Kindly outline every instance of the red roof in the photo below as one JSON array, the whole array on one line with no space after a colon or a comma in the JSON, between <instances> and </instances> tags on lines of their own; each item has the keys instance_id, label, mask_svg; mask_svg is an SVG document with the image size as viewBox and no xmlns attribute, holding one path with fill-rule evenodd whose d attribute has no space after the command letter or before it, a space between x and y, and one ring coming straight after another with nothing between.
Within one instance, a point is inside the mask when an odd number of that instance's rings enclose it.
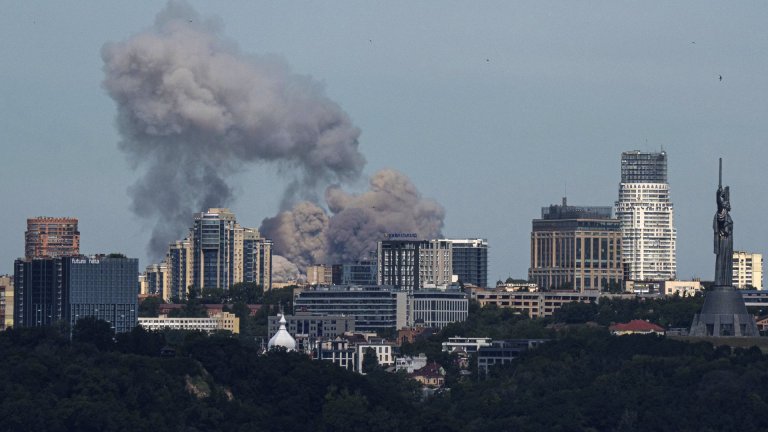
<instances>
[{"instance_id":1,"label":"red roof","mask_svg":"<svg viewBox=\"0 0 768 432\"><path fill-rule=\"evenodd\" d=\"M666 330L664 328L658 325L642 320L633 320L628 323L623 323L615 324L609 327L610 331L615 332L663 332Z\"/></svg>"}]
</instances>

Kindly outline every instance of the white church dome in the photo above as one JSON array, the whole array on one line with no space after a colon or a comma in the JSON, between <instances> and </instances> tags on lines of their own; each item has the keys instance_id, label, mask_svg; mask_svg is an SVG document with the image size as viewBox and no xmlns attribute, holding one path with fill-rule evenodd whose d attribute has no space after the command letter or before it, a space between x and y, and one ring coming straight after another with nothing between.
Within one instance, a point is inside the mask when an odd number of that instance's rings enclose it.
<instances>
[{"instance_id":1,"label":"white church dome","mask_svg":"<svg viewBox=\"0 0 768 432\"><path fill-rule=\"evenodd\" d=\"M286 328L286 321L283 314L281 314L280 322L280 327L274 336L269 340L268 345L268 349L275 347L284 347L288 351L295 351L296 346L296 342L294 338L289 334Z\"/></svg>"}]
</instances>

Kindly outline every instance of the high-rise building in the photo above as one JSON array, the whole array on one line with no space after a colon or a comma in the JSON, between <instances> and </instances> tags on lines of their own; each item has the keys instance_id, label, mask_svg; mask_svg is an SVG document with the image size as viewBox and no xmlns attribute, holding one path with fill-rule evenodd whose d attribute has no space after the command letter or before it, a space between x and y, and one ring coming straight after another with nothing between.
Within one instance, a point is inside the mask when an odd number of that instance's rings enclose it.
<instances>
[{"instance_id":1,"label":"high-rise building","mask_svg":"<svg viewBox=\"0 0 768 432\"><path fill-rule=\"evenodd\" d=\"M138 259L112 255L88 257L85 256L62 258L62 278L68 297L65 310L65 319L73 329L78 319L91 316L108 322L116 333L130 332L137 325L138 309L138 299L136 285L136 280L138 273Z\"/></svg>"},{"instance_id":2,"label":"high-rise building","mask_svg":"<svg viewBox=\"0 0 768 432\"><path fill-rule=\"evenodd\" d=\"M453 281L452 258L452 245L450 241L442 239L433 240L386 240L378 242L377 251L377 285L391 285L398 289L412 292L423 288L450 285Z\"/></svg>"},{"instance_id":3,"label":"high-rise building","mask_svg":"<svg viewBox=\"0 0 768 432\"><path fill-rule=\"evenodd\" d=\"M25 233L25 256L27 259L47 257L55 258L57 257L79 255L79 246L80 234L78 230L78 221L76 218L56 217L37 217L27 219L27 230Z\"/></svg>"},{"instance_id":4,"label":"high-rise building","mask_svg":"<svg viewBox=\"0 0 768 432\"><path fill-rule=\"evenodd\" d=\"M452 246L452 271L458 278L459 282L474 285L480 287L487 287L488 261L488 241L485 239L448 239Z\"/></svg>"},{"instance_id":5,"label":"high-rise building","mask_svg":"<svg viewBox=\"0 0 768 432\"><path fill-rule=\"evenodd\" d=\"M177 241L170 244L168 253L166 257L167 270L169 278L169 282L167 288L166 293L170 299L178 299L184 301L187 297L187 292L188 288L193 282L193 262L192 243L188 238L186 239Z\"/></svg>"},{"instance_id":6,"label":"high-rise building","mask_svg":"<svg viewBox=\"0 0 768 432\"><path fill-rule=\"evenodd\" d=\"M211 208L207 212L195 213L193 226L184 240L172 242L164 261L166 277L162 292L165 300L173 298L185 300L191 285L198 289L215 288L229 289L232 285L241 282L258 283L266 290L270 290L272 285L271 275L272 269L272 241L262 237L257 229L243 227L238 224L234 214L224 208ZM151 290L151 277L145 272L144 277L145 285ZM148 272L155 267L149 266Z\"/></svg>"},{"instance_id":7,"label":"high-rise building","mask_svg":"<svg viewBox=\"0 0 768 432\"><path fill-rule=\"evenodd\" d=\"M24 327L49 326L60 322L67 323L72 329L78 319L90 316L107 321L117 333L128 332L136 326L137 321L138 301L136 279L138 272L138 260L119 256L74 256L60 258L18 259L15 263L14 285L15 295L14 320L15 326Z\"/></svg>"},{"instance_id":8,"label":"high-rise building","mask_svg":"<svg viewBox=\"0 0 768 432\"><path fill-rule=\"evenodd\" d=\"M228 209L212 208L206 212L196 213L194 217L194 224L192 230L193 256L193 285L199 289L212 288L220 288L227 289L235 282L234 278L236 261L236 254L235 232L238 227L234 215Z\"/></svg>"},{"instance_id":9,"label":"high-rise building","mask_svg":"<svg viewBox=\"0 0 768 432\"><path fill-rule=\"evenodd\" d=\"M239 273L235 275L235 283L240 282L257 283L263 287L264 291L270 290L272 285L271 277L272 269L272 241L262 237L257 229L251 228L243 228L243 266L242 277Z\"/></svg>"},{"instance_id":10,"label":"high-rise building","mask_svg":"<svg viewBox=\"0 0 768 432\"><path fill-rule=\"evenodd\" d=\"M733 258L733 283L736 288L745 289L751 289L762 290L763 284L762 264L763 264L762 254L739 251L734 251Z\"/></svg>"},{"instance_id":11,"label":"high-rise building","mask_svg":"<svg viewBox=\"0 0 768 432\"><path fill-rule=\"evenodd\" d=\"M673 280L676 276L676 230L674 226L674 211L670 197L667 173L667 156L666 152L653 153L634 151L623 152L621 158L621 181L619 189L619 198L616 204L616 217L621 221L622 237L622 245L621 250L625 279L635 281L656 281Z\"/></svg>"},{"instance_id":12,"label":"high-rise building","mask_svg":"<svg viewBox=\"0 0 768 432\"><path fill-rule=\"evenodd\" d=\"M170 293L170 274L168 270L168 266L166 262L162 262L158 264L151 264L147 266L144 275L144 286L142 294L147 295L157 296L166 301L171 300L172 297Z\"/></svg>"},{"instance_id":13,"label":"high-rise building","mask_svg":"<svg viewBox=\"0 0 768 432\"><path fill-rule=\"evenodd\" d=\"M528 278L544 290L566 289L582 292L586 290L606 290L612 287L619 287L623 278L621 259L621 232L619 220L611 218L611 207L591 207L569 206L564 197L562 205L552 205L542 208L541 219L534 219L532 223L531 244L531 264Z\"/></svg>"},{"instance_id":14,"label":"high-rise building","mask_svg":"<svg viewBox=\"0 0 768 432\"><path fill-rule=\"evenodd\" d=\"M62 279L62 258L35 258L33 259L17 259L14 263L14 326L19 327L34 327L49 326L64 320L68 293Z\"/></svg>"},{"instance_id":15,"label":"high-rise building","mask_svg":"<svg viewBox=\"0 0 768 432\"><path fill-rule=\"evenodd\" d=\"M4 330L13 326L14 295L13 278L9 275L0 276L0 330Z\"/></svg>"}]
</instances>

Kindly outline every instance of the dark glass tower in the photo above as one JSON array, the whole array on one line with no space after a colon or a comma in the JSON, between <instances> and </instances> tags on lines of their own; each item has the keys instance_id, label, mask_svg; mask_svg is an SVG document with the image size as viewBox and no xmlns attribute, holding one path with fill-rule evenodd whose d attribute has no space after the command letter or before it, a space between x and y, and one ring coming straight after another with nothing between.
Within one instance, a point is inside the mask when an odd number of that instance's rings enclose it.
<instances>
[{"instance_id":1,"label":"dark glass tower","mask_svg":"<svg viewBox=\"0 0 768 432\"><path fill-rule=\"evenodd\" d=\"M452 246L452 266L453 274L457 275L460 282L474 285L480 287L487 287L488 279L487 275L488 259L488 243L486 239L450 239Z\"/></svg>"},{"instance_id":2,"label":"dark glass tower","mask_svg":"<svg viewBox=\"0 0 768 432\"><path fill-rule=\"evenodd\" d=\"M621 183L667 183L667 156L666 152L652 153L636 151L628 151L622 153L621 162Z\"/></svg>"},{"instance_id":3,"label":"dark glass tower","mask_svg":"<svg viewBox=\"0 0 768 432\"><path fill-rule=\"evenodd\" d=\"M91 257L77 256L73 257L21 260L16 260L14 274L16 306L14 312L14 325L21 327L49 326L61 321L69 324L72 329L77 320L84 317L91 316L107 321L117 333L131 331L137 323L138 299L136 281L138 273L138 260L129 258Z\"/></svg>"}]
</instances>

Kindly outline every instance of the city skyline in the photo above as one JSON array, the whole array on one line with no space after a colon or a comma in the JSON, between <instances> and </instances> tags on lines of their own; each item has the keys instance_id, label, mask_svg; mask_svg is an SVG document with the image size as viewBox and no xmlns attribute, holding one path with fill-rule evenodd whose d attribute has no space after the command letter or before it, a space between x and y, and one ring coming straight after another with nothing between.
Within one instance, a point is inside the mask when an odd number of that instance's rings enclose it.
<instances>
[{"instance_id":1,"label":"city skyline","mask_svg":"<svg viewBox=\"0 0 768 432\"><path fill-rule=\"evenodd\" d=\"M765 123L766 59L752 54L766 51L762 27L768 12L764 4L746 8L693 4L608 5L601 9L571 5L496 5L487 9L428 3L398 7L378 5L213 5L191 2L202 16L218 16L225 36L249 55L278 54L298 74L313 75L360 129L360 150L369 161L357 186L349 185L350 192L361 193L367 177L386 167L406 173L424 197L438 201L446 210L443 237L480 237L489 239L489 283L505 276L523 277L528 267L530 222L542 207L563 197L584 205L610 205L618 199L620 153L627 150L667 151L669 179L677 229L678 278L713 278L706 237L711 224L711 179L718 155L724 158L727 183L733 186L734 218L739 225L734 248L762 253L768 237L759 227L768 206L762 197L761 167L768 154L759 144L768 138ZM115 104L101 87L104 77L99 52L104 43L121 41L147 28L163 5L147 2L144 7L109 5L12 4L2 20L0 36L11 43L1 49L5 57L16 59L0 72L0 118L6 166L0 188L7 210L0 219L0 273L11 273L14 259L22 256L25 219L39 215L78 217L83 253L119 251L140 258L140 269L152 262L144 251L153 226L131 214L127 190L139 176L118 149ZM273 166L255 166L235 174L235 201L228 206L249 227L278 212L284 180Z\"/></svg>"}]
</instances>

